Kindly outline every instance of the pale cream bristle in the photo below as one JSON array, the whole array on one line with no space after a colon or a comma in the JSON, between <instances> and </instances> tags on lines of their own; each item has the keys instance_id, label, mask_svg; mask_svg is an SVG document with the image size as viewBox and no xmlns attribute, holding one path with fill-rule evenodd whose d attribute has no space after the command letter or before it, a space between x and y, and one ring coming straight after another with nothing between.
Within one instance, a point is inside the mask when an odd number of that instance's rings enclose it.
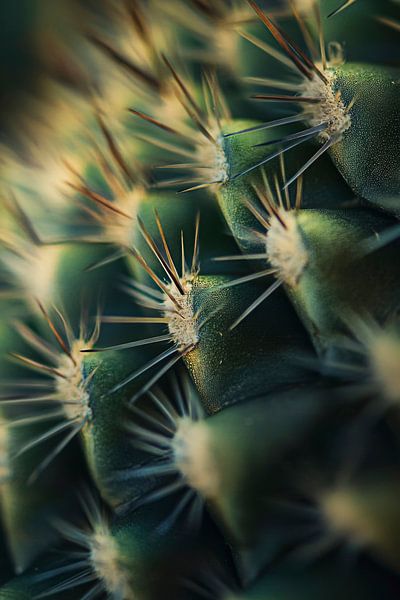
<instances>
[{"instance_id":1,"label":"pale cream bristle","mask_svg":"<svg viewBox=\"0 0 400 600\"><path fill-rule=\"evenodd\" d=\"M0 485L10 477L10 467L8 455L8 431L6 422L0 416Z\"/></svg>"},{"instance_id":2,"label":"pale cream bristle","mask_svg":"<svg viewBox=\"0 0 400 600\"><path fill-rule=\"evenodd\" d=\"M120 210L123 214L119 214L115 212L111 214L107 213L104 219L104 224L105 236L111 243L124 248L128 248L135 244L133 237L136 227L138 211L140 205L145 196L145 190L142 186L137 186L116 199L115 204L116 208Z\"/></svg>"},{"instance_id":3,"label":"pale cream bristle","mask_svg":"<svg viewBox=\"0 0 400 600\"><path fill-rule=\"evenodd\" d=\"M169 292L176 302L174 303L171 298L165 295L164 304L165 311L164 316L168 317L168 328L172 339L180 352L184 352L196 346L199 340L199 331L198 320L193 310L191 295L192 283L192 277L180 280L184 291L183 296L176 287L172 284L168 286Z\"/></svg>"},{"instance_id":4,"label":"pale cream bristle","mask_svg":"<svg viewBox=\"0 0 400 600\"><path fill-rule=\"evenodd\" d=\"M66 354L61 355L57 369L63 376L55 376L56 386L56 398L62 403L67 418L71 420L83 421L91 417L91 410L89 404L89 396L82 373L82 366L84 354L80 351L89 345L82 340L77 340L72 344L71 351L72 360L70 356Z\"/></svg>"},{"instance_id":5,"label":"pale cream bristle","mask_svg":"<svg viewBox=\"0 0 400 600\"><path fill-rule=\"evenodd\" d=\"M221 184L226 183L229 178L229 165L224 148L224 139L222 134L217 130L210 132L214 135L215 142L209 141L201 137L196 145L196 161L200 166L198 173L202 178L207 177L207 180Z\"/></svg>"},{"instance_id":6,"label":"pale cream bristle","mask_svg":"<svg viewBox=\"0 0 400 600\"><path fill-rule=\"evenodd\" d=\"M217 497L220 489L220 483L213 459L211 447L210 432L204 421L193 421L188 418L182 418L179 423L172 443L174 455L175 463L177 467L186 480L189 486L200 493L204 498L211 499Z\"/></svg>"},{"instance_id":7,"label":"pale cream bristle","mask_svg":"<svg viewBox=\"0 0 400 600\"><path fill-rule=\"evenodd\" d=\"M397 336L393 333L380 331L371 337L368 344L368 352L374 378L377 382L387 401L396 403L400 403L400 342Z\"/></svg>"},{"instance_id":8,"label":"pale cream bristle","mask_svg":"<svg viewBox=\"0 0 400 600\"><path fill-rule=\"evenodd\" d=\"M294 0L294 3L296 7L300 12L301 13L305 13L303 14L308 15L313 14L310 12L314 9L316 2L316 0Z\"/></svg>"},{"instance_id":9,"label":"pale cream bristle","mask_svg":"<svg viewBox=\"0 0 400 600\"><path fill-rule=\"evenodd\" d=\"M152 105L158 106L160 102L155 102L153 96L136 79L127 78L121 69L116 68L113 61L106 60L101 63L103 74L103 81L108 83L102 86L101 93L96 99L109 118L115 115L115 122L121 127L126 126L120 117L132 101L132 90L141 99ZM140 65L143 69L151 74L155 73L155 55L154 48L150 45L139 35L132 36L131 20L124 9L124 3L114 3L113 10L115 6L120 13L116 22L118 26L118 51L125 57L134 64ZM152 38L157 41L157 47L159 51L166 51L168 47L165 37L165 28L155 21L152 25Z\"/></svg>"},{"instance_id":10,"label":"pale cream bristle","mask_svg":"<svg viewBox=\"0 0 400 600\"><path fill-rule=\"evenodd\" d=\"M97 528L91 537L90 544L91 548L90 553L90 561L97 576L103 583L106 590L110 596L117 597L126 600L136 600L131 588L130 583L130 574L124 566L119 556L118 548L114 539L106 527L102 526Z\"/></svg>"},{"instance_id":11,"label":"pale cream bristle","mask_svg":"<svg viewBox=\"0 0 400 600\"><path fill-rule=\"evenodd\" d=\"M361 501L356 493L350 489L343 488L340 488L324 493L320 499L320 505L329 529L334 535L346 539L352 543L362 547L370 547L378 545L381 538L382 532L379 526L379 519L372 519L370 513Z\"/></svg>"},{"instance_id":12,"label":"pale cream bristle","mask_svg":"<svg viewBox=\"0 0 400 600\"><path fill-rule=\"evenodd\" d=\"M292 287L296 286L302 274L308 263L309 259L297 221L295 211L286 211L279 209L279 218L274 215L269 219L270 227L266 236L266 251L269 263L277 271L279 278Z\"/></svg>"},{"instance_id":13,"label":"pale cream bristle","mask_svg":"<svg viewBox=\"0 0 400 600\"><path fill-rule=\"evenodd\" d=\"M167 84L160 94L160 101L155 106L154 116L163 122L169 124L184 122L187 118L187 114L182 103L179 99L173 85L169 85Z\"/></svg>"},{"instance_id":14,"label":"pale cream bristle","mask_svg":"<svg viewBox=\"0 0 400 600\"><path fill-rule=\"evenodd\" d=\"M323 70L323 74L327 80L327 84L323 81L314 73L311 80L306 79L300 91L302 96L314 98L321 100L317 103L307 105L306 121L313 127L323 123L327 123L327 128L320 133L319 137L321 141L325 141L334 137L339 139L351 126L351 119L348 108L343 101L340 92L334 89L336 77L335 73L332 69L328 68Z\"/></svg>"},{"instance_id":15,"label":"pale cream bristle","mask_svg":"<svg viewBox=\"0 0 400 600\"><path fill-rule=\"evenodd\" d=\"M6 266L18 284L18 286L26 291L29 298L41 301L43 305L48 306L50 298L54 297L53 291L54 281L54 274L58 264L60 255L62 251L62 245L50 245L36 246L31 244L27 247L21 246L22 256L16 255L11 255L4 259Z\"/></svg>"},{"instance_id":16,"label":"pale cream bristle","mask_svg":"<svg viewBox=\"0 0 400 600\"><path fill-rule=\"evenodd\" d=\"M213 53L213 58L216 64L221 64L234 71L239 61L240 44L239 43L240 37L229 24L222 23L217 29L213 30L212 41L213 45L212 49ZM240 19L240 15L235 15L232 20L236 19L238 22Z\"/></svg>"},{"instance_id":17,"label":"pale cream bristle","mask_svg":"<svg viewBox=\"0 0 400 600\"><path fill-rule=\"evenodd\" d=\"M54 274L59 261L61 251L61 247L53 246L45 246L37 248L33 262L33 271L26 270L28 271L24 274L28 278L26 284L35 298L42 299L44 303L48 303L49 299L53 296Z\"/></svg>"}]
</instances>

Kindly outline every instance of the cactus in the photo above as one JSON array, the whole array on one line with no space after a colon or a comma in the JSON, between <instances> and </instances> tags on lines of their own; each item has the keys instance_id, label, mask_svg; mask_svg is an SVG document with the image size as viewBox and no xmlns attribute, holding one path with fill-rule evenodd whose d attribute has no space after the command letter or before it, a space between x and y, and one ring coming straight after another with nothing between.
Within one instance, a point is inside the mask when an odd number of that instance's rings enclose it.
<instances>
[{"instance_id":1,"label":"cactus","mask_svg":"<svg viewBox=\"0 0 400 600\"><path fill-rule=\"evenodd\" d=\"M400 592L400 455L399 451L400 351L400 159L400 9L398 0L187 0L108 0L98 3L78 2L69 8L63 55L80 68L64 81L47 78L25 132L16 116L2 150L1 173L3 184L0 242L0 600L40 598L146 600L247 600L398 599ZM63 4L53 8L62 23Z\"/></svg>"}]
</instances>

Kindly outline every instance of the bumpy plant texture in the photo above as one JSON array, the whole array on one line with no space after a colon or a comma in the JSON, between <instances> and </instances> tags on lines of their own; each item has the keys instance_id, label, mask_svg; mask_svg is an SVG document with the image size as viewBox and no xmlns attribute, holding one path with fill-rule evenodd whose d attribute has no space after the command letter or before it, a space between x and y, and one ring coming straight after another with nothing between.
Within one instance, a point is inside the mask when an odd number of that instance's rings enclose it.
<instances>
[{"instance_id":1,"label":"bumpy plant texture","mask_svg":"<svg viewBox=\"0 0 400 600\"><path fill-rule=\"evenodd\" d=\"M398 0L112 0L75 2L64 9L64 2L52 2L52 36L44 35L43 3L31 3L36 17L26 26L40 41L40 60L53 66L42 73L33 97L13 108L8 139L1 149L0 315L0 599L237 600L398 600L400 593L400 8Z\"/></svg>"}]
</instances>

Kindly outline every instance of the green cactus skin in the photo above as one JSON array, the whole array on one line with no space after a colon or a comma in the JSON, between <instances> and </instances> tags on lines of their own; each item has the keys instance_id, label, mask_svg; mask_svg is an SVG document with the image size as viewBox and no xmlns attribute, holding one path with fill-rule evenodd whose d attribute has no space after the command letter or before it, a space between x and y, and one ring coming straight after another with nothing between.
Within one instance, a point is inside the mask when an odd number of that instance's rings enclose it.
<instances>
[{"instance_id":1,"label":"green cactus skin","mask_svg":"<svg viewBox=\"0 0 400 600\"><path fill-rule=\"evenodd\" d=\"M193 451L189 453L192 463L187 468L187 472L198 475L189 478L209 503L229 535L242 549L256 544L258 540L268 537L268 529L263 530L263 522L267 514L269 500L282 484L285 461L289 464L298 453L305 441L317 427L327 410L326 391L304 387L297 391L273 392L265 396L234 405L195 424L192 433L188 435L187 444L189 449L193 443Z\"/></svg>"},{"instance_id":2,"label":"green cactus skin","mask_svg":"<svg viewBox=\"0 0 400 600\"><path fill-rule=\"evenodd\" d=\"M66 503L64 494L75 479L71 464L64 458L56 463L45 478L40 478L29 486L29 495L26 491L28 480L34 471L47 456L51 448L51 443L34 449L16 458L13 457L23 446L48 430L49 424L32 423L25 426L13 426L14 421L28 417L23 407L4 404L0 406L1 447L0 452L0 513L11 557L16 571L20 572L24 569L57 538L57 533L48 523L56 515L65 514L65 509L73 510L73 502L69 501L70 506ZM21 313L17 303L13 308L9 302L3 302L3 315L9 314L8 320L1 322L1 339L2 349L0 365L3 387L2 396L9 398L11 381L16 380L22 384L15 393L17 397L25 394L24 381L26 374L19 364L8 355L12 352L24 353L26 347L12 320ZM54 488L54 478L58 470L62 470L64 481L60 482L56 494ZM76 449L71 454L72 460L82 460Z\"/></svg>"},{"instance_id":3,"label":"green cactus skin","mask_svg":"<svg viewBox=\"0 0 400 600\"><path fill-rule=\"evenodd\" d=\"M398 600L400 593L399 422L400 392L400 294L399 31L398 0L187 0L86 1L81 33L73 31L74 46L54 58L48 37L34 43L45 49L62 80L81 87L64 89L59 81L47 82L49 103L28 99L23 156L17 157L17 146L1 148L0 175L3 185L0 236L0 600L76 599L149 600ZM57 30L64 31L64 8L57 7Z\"/></svg>"},{"instance_id":4,"label":"green cactus skin","mask_svg":"<svg viewBox=\"0 0 400 600\"><path fill-rule=\"evenodd\" d=\"M107 285L107 274L113 278L117 276L118 270L105 269L100 273L98 269L90 270L92 266L104 260L109 253L102 245L87 243L66 242L58 244L41 244L28 248L29 256L21 259L15 268L10 264L8 258L4 259L9 268L12 277L10 287L23 299L26 295L31 304L31 310L40 314L37 304L38 300L47 310L55 306L60 307L71 324L75 328L79 327L80 317L84 308L95 314L102 297L103 306L110 291L111 282ZM80 290L79 294L75 293L76 288Z\"/></svg>"},{"instance_id":5,"label":"green cactus skin","mask_svg":"<svg viewBox=\"0 0 400 600\"><path fill-rule=\"evenodd\" d=\"M6 552L7 544L5 534L2 524L0 526L0 540L1 546L3 550L0 561L0 585L10 580L13 574L12 570L11 561L7 551Z\"/></svg>"},{"instance_id":6,"label":"green cactus skin","mask_svg":"<svg viewBox=\"0 0 400 600\"><path fill-rule=\"evenodd\" d=\"M228 570L232 568L229 553L212 526L205 524L202 534L195 536L186 529L176 529L167 536L159 528L163 518L167 518L174 504L170 505L170 510L163 504L156 512L151 505L138 510L134 515L119 519L113 524L111 532L116 542L121 559L125 561L132 579L131 589L146 600L155 600L162 594L176 595L186 600L191 598L191 592L181 588L184 578L194 574L198 568L214 560ZM207 541L207 534L211 537ZM209 552L207 556L207 547Z\"/></svg>"},{"instance_id":7,"label":"green cactus skin","mask_svg":"<svg viewBox=\"0 0 400 600\"><path fill-rule=\"evenodd\" d=\"M398 214L398 193L400 182L400 167L398 155L398 142L400 135L400 108L399 103L400 89L399 79L400 71L384 67L350 63L336 69L334 88L341 91L344 101L349 103L354 96L355 102L351 112L351 126L343 135L341 140L332 146L331 155L337 167L351 187L356 193L377 205ZM385 143L381 145L377 144L377 139L384 139Z\"/></svg>"},{"instance_id":8,"label":"green cactus skin","mask_svg":"<svg viewBox=\"0 0 400 600\"><path fill-rule=\"evenodd\" d=\"M319 600L322 594L328 600L337 600L337 598L360 594L367 600L372 600L376 598L391 599L398 593L398 580L367 560L360 561L362 564L343 575L343 565L339 557L335 558L330 557L323 560L318 560L308 569L294 567L290 561L286 561L268 574L264 575L243 594L228 596L228 600Z\"/></svg>"},{"instance_id":9,"label":"green cactus skin","mask_svg":"<svg viewBox=\"0 0 400 600\"><path fill-rule=\"evenodd\" d=\"M110 522L104 517L85 529L64 523L66 535L72 541L68 546L64 546L59 557L45 557L23 575L0 589L0 598L21 598L25 592L28 598L45 596L71 599L81 595L106 593L130 599L156 600L162 594L179 597L183 600L197 600L202 597L191 591L187 583L197 569L206 569L216 565L227 573L231 581L235 582L229 551L211 523L205 524L201 535L195 535L187 529L173 532L169 537L162 529L163 521L171 512L171 503L164 504L155 512L153 507L142 508L133 516L119 517ZM207 555L204 544L212 540L212 549ZM80 560L75 559L78 549L80 553Z\"/></svg>"},{"instance_id":10,"label":"green cactus skin","mask_svg":"<svg viewBox=\"0 0 400 600\"><path fill-rule=\"evenodd\" d=\"M17 428L9 428L7 433L8 445L8 459L10 463L10 474L0 487L0 504L2 519L7 536L9 549L16 573L21 573L50 545L54 544L59 536L57 531L51 524L52 519L73 512L77 502L65 497L71 485L78 483L73 471L73 466L65 456L56 460L46 473L29 486L29 496L26 492L27 483L35 469L48 455L52 448L51 443L43 444L38 448L11 461L14 454L34 438L47 432L48 424L43 425L34 425ZM59 471L63 472L63 481L59 483L57 491L54 490L54 481ZM76 450L69 452L72 463L81 460L81 455Z\"/></svg>"},{"instance_id":11,"label":"green cactus skin","mask_svg":"<svg viewBox=\"0 0 400 600\"><path fill-rule=\"evenodd\" d=\"M228 164L228 176L227 181L235 177L236 175L245 170L264 158L265 154L264 150L255 146L265 140L265 133L275 137L277 134L276 127L271 134L267 128L266 133L262 128L259 132L256 128L262 125L262 122L251 120L233 120L222 128L222 134L225 136L222 141L223 150ZM246 130L249 129L252 131L238 135L229 135ZM278 129L278 137L282 130Z\"/></svg>"},{"instance_id":12,"label":"green cactus skin","mask_svg":"<svg viewBox=\"0 0 400 600\"><path fill-rule=\"evenodd\" d=\"M61 246L52 283L54 292L49 298L49 304L68 307L68 316L72 323L77 322L82 310L82 305L85 301L85 295L88 299L87 302L93 307L92 310L96 310L94 299L91 293L95 287L104 287L106 293L106 281L107 275L104 271L101 273L94 271L88 273L87 269L104 257L104 250L89 244L78 245L74 244ZM77 296L73 292L78 286L82 291L82 297Z\"/></svg>"},{"instance_id":13,"label":"green cactus skin","mask_svg":"<svg viewBox=\"0 0 400 600\"><path fill-rule=\"evenodd\" d=\"M262 192L265 188L265 183L259 174L250 173L233 181L229 181L217 190L217 197L222 212L240 248L245 252L261 252L260 243L248 233L253 230L260 231L260 224L248 208L248 201L255 207L259 206L259 200L253 186L256 185ZM347 205L355 205L355 194L333 166L328 156L323 155L318 162L310 167L305 178L302 190L301 204L302 208L321 208L338 209ZM301 149L295 148L285 155L283 166L286 177L298 171L304 162L304 155L313 154L314 148L311 143L302 145ZM282 166L278 158L266 164L270 185L275 196L274 176L282 183ZM246 150L247 144L242 145L242 139L246 135L227 138L227 143L235 139L234 152L241 156ZM257 139L262 141L279 139L280 135L273 129L259 132ZM295 204L294 195L291 191L289 197L291 205ZM254 134L251 134L252 143L257 143ZM256 162L253 155L250 159L251 166ZM237 173L241 171L239 166Z\"/></svg>"},{"instance_id":14,"label":"green cactus skin","mask_svg":"<svg viewBox=\"0 0 400 600\"><path fill-rule=\"evenodd\" d=\"M14 321L22 316L24 309L23 305L18 302L13 302L2 300L0 303L0 309L3 318L0 323L1 356L0 363L0 372L2 381L5 383L16 378L21 377L21 370L17 362L12 360L11 353L17 353L25 350L25 345L22 338L16 330Z\"/></svg>"},{"instance_id":15,"label":"green cactus skin","mask_svg":"<svg viewBox=\"0 0 400 600\"><path fill-rule=\"evenodd\" d=\"M372 0L357 0L346 9L332 17L327 17L344 3L336 0L319 0L323 18L325 39L327 43L336 42L342 45L346 59L353 62L374 63L390 65L399 62L395 52L398 47L398 33L382 20L395 21L399 18L399 12L398 4L389 0L383 0L379 2Z\"/></svg>"},{"instance_id":16,"label":"green cactus skin","mask_svg":"<svg viewBox=\"0 0 400 600\"><path fill-rule=\"evenodd\" d=\"M221 272L221 266L217 268L212 259L222 248L228 254L236 251L236 244L225 231L224 222L212 197L200 193L182 194L152 190L143 179L145 174L140 174L137 181L116 192L111 190L104 178L104 173L90 164L90 175L85 180L85 187L81 188L77 185L79 202L83 208L94 209L95 218L90 220L87 225L94 248L99 238L98 226L100 225L100 234L108 247L104 258L123 255L129 270L140 280L148 281L130 250L133 246L143 257L152 270L159 275L163 273L158 261L145 239L142 230L142 224L156 241L160 236L158 218L173 257L181 257L181 234L186 241L193 239L195 224L198 215L207 215L208 228L201 227L199 243L202 250L202 272L207 273ZM227 264L224 270L232 272L232 267ZM207 234L210 229L215 233L211 236ZM101 266L101 255L97 263Z\"/></svg>"},{"instance_id":17,"label":"green cactus skin","mask_svg":"<svg viewBox=\"0 0 400 600\"><path fill-rule=\"evenodd\" d=\"M181 253L181 230L183 233L185 242L192 246L195 230L196 216L200 217L199 239L201 272L208 275L224 273L235 273L240 272L240 267L231 264L217 265L212 259L219 255L221 250L227 254L237 253L237 247L234 241L227 231L214 200L211 196L198 195L192 194L190 198L186 194L178 195L153 194L145 198L139 209L138 214L153 239L159 240L160 234L156 223L155 214L159 215L161 224L172 255L178 264ZM145 259L148 265L160 276L163 272L158 261L147 245L137 225L133 240L134 246ZM149 278L144 276L143 268L139 266L133 256L127 256L128 263L136 278L149 284ZM206 219L203 225L202 218Z\"/></svg>"},{"instance_id":18,"label":"green cactus skin","mask_svg":"<svg viewBox=\"0 0 400 600\"><path fill-rule=\"evenodd\" d=\"M398 306L398 288L393 259L397 252L397 245L390 245L374 252L369 252L366 245L362 247L363 242L370 242L381 228L389 225L390 221L383 216L359 209L346 211L311 210L294 213L294 222L300 234L300 244L305 250L304 261L295 279L288 282L288 292L311 335L317 348L323 352L334 343L335 337L340 336L348 315L357 312L373 315L380 323ZM366 286L369 291L368 295L363 294ZM373 287L379 276L379 285Z\"/></svg>"},{"instance_id":19,"label":"green cactus skin","mask_svg":"<svg viewBox=\"0 0 400 600\"><path fill-rule=\"evenodd\" d=\"M18 578L13 581L9 582L3 587L0 590L0 597L4 600L29 600L32 598L31 593L31 589L28 582L26 583Z\"/></svg>"},{"instance_id":20,"label":"green cactus skin","mask_svg":"<svg viewBox=\"0 0 400 600\"><path fill-rule=\"evenodd\" d=\"M271 390L300 384L308 380L310 374L301 361L312 352L303 331L296 321L290 305L286 304L284 295L278 290L266 301L269 303L266 311L256 311L231 331L228 330L256 298L268 288L268 283L223 288L230 280L226 277L199 276L195 281L191 294L194 312L200 310L209 315L209 319L201 329L197 346L184 357L186 363L199 391L207 411L213 413L232 403L243 401L248 395L251 388L253 397ZM291 374L288 378L287 364L291 364ZM270 374L267 382L264 376L266 370ZM207 376L210 371L214 374L212 380ZM253 369L248 368L249 363L253 364ZM248 340L247 344L242 343L244 339Z\"/></svg>"},{"instance_id":21,"label":"green cactus skin","mask_svg":"<svg viewBox=\"0 0 400 600\"><path fill-rule=\"evenodd\" d=\"M9 600L29 599L43 597L65 598L67 600L72 600L77 597L77 592L82 595L90 593L93 579L88 581L87 576L81 586L77 587L74 583L74 579L79 576L82 570L82 564L72 558L71 553L75 548L65 542L57 547L57 551L49 554L45 554L28 569L23 574L16 577L10 577L8 582L0 588L0 599ZM76 567L73 563L77 563Z\"/></svg>"},{"instance_id":22,"label":"green cactus skin","mask_svg":"<svg viewBox=\"0 0 400 600\"><path fill-rule=\"evenodd\" d=\"M0 588L0 596L1 600L30 600L48 592L51 586L61 582L59 578L49 582L45 576L44 581L40 581L40 576L48 570L50 565L54 562L54 556L50 555L44 557L30 569L23 574L17 577L11 578L5 585ZM64 590L63 597L67 600L72 600L76 598L75 591L69 592Z\"/></svg>"},{"instance_id":23,"label":"green cactus skin","mask_svg":"<svg viewBox=\"0 0 400 600\"><path fill-rule=\"evenodd\" d=\"M103 499L114 508L128 502L138 493L145 493L147 487L134 489L140 482L132 480L130 486L122 476L124 472L129 473L144 460L143 453L136 449L124 428L131 418L128 404L131 397L143 383L140 379L113 393L113 388L152 357L151 353L140 351L107 352L85 356L82 367L85 380L90 380L88 391L91 417L81 432L89 469Z\"/></svg>"}]
</instances>

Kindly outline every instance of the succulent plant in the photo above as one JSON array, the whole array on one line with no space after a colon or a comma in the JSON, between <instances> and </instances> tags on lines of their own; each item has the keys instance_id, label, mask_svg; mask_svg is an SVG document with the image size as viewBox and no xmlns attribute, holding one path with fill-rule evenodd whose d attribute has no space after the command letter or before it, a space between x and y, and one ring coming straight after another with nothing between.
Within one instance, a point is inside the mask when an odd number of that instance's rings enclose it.
<instances>
[{"instance_id":1,"label":"succulent plant","mask_svg":"<svg viewBox=\"0 0 400 600\"><path fill-rule=\"evenodd\" d=\"M69 41L71 56L80 58L78 87L51 84L41 110L35 110L22 157L9 145L3 147L0 252L0 599L112 598L118 600L281 600L398 599L400 595L400 159L400 6L397 0L186 0L105 0L99 4L83 2L85 18Z\"/></svg>"}]
</instances>

